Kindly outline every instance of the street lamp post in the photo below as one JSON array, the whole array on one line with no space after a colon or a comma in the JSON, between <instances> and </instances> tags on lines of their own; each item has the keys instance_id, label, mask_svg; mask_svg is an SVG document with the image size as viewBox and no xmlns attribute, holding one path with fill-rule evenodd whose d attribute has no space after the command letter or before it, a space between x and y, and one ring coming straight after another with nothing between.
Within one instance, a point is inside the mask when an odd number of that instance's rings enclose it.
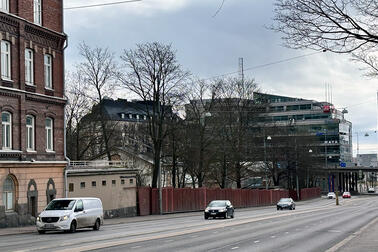
<instances>
[{"instance_id":1,"label":"street lamp post","mask_svg":"<svg viewBox=\"0 0 378 252\"><path fill-rule=\"evenodd\" d=\"M267 136L266 138L264 133L264 157L265 173L266 185L266 189L268 189L268 167L266 157L266 140L270 140L269 141L272 139L271 136Z\"/></svg>"},{"instance_id":2,"label":"street lamp post","mask_svg":"<svg viewBox=\"0 0 378 252\"><path fill-rule=\"evenodd\" d=\"M307 164L307 176L306 183L306 187L309 188L309 167ZM310 154L311 155L313 151L311 150L313 149L309 149L309 151L308 151Z\"/></svg>"}]
</instances>

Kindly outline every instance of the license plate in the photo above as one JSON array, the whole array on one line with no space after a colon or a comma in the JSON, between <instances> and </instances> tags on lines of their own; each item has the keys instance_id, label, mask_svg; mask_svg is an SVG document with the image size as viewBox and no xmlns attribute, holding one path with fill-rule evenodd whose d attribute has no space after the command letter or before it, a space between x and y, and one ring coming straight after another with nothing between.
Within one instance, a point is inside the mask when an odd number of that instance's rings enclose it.
<instances>
[{"instance_id":1,"label":"license plate","mask_svg":"<svg viewBox=\"0 0 378 252\"><path fill-rule=\"evenodd\" d=\"M55 227L54 224L46 224L45 223L44 228L54 228Z\"/></svg>"},{"instance_id":2,"label":"license plate","mask_svg":"<svg viewBox=\"0 0 378 252\"><path fill-rule=\"evenodd\" d=\"M216 213L211 213L211 215L216 215Z\"/></svg>"}]
</instances>

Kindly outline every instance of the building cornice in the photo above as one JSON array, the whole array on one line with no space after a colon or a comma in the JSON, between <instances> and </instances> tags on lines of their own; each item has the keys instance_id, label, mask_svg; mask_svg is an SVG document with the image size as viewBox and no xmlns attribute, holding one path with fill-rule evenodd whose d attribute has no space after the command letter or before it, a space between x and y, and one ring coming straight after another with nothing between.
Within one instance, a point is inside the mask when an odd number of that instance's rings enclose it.
<instances>
[{"instance_id":1,"label":"building cornice","mask_svg":"<svg viewBox=\"0 0 378 252\"><path fill-rule=\"evenodd\" d=\"M3 90L10 91L12 92L24 94L30 96L28 97L37 96L41 98L50 99L54 99L59 101L59 103L64 103L64 104L68 101L66 100L68 99L55 96L50 96L42 94L29 92L24 90L13 88L6 87L2 86L0 86L0 91ZM37 99L39 98L34 98Z\"/></svg>"}]
</instances>

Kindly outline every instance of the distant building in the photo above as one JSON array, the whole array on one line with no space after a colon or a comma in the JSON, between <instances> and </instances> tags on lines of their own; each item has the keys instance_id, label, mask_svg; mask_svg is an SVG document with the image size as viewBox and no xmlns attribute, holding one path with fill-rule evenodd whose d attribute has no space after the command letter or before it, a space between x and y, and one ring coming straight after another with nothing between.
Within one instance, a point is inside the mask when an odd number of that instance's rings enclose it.
<instances>
[{"instance_id":1,"label":"distant building","mask_svg":"<svg viewBox=\"0 0 378 252\"><path fill-rule=\"evenodd\" d=\"M271 128L276 131L283 128L289 129L287 134L291 136L295 136L303 142L307 144L307 151L311 152L311 156L316 157L317 161L318 167L325 170L345 167L347 163L352 162L352 123L343 118L346 111L342 111L335 109L333 104L326 102L320 102L312 100L260 93L254 93L254 101L270 105L266 108L266 112L260 115L259 124L264 126L265 129ZM328 179L323 177L321 181L317 180L317 185L322 187L324 191L333 191L341 183L336 176L331 174Z\"/></svg>"},{"instance_id":2,"label":"distant building","mask_svg":"<svg viewBox=\"0 0 378 252\"><path fill-rule=\"evenodd\" d=\"M64 154L64 107L66 103L64 96L64 52L66 37L63 31L63 1L36 1L2 0L0 7L0 49L1 53L0 84L0 112L1 116L0 147L0 227L19 226L34 223L34 218L52 199L63 196L64 184L63 172L66 165Z\"/></svg>"},{"instance_id":3,"label":"distant building","mask_svg":"<svg viewBox=\"0 0 378 252\"><path fill-rule=\"evenodd\" d=\"M357 157L357 166L370 167L378 167L377 156L377 154L358 154Z\"/></svg>"}]
</instances>

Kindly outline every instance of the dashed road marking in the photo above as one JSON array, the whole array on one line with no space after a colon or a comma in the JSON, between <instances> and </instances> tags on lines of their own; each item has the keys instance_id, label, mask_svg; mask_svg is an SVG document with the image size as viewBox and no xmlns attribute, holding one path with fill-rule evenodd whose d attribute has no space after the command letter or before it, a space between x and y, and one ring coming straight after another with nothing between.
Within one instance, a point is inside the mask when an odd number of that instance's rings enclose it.
<instances>
[{"instance_id":1,"label":"dashed road marking","mask_svg":"<svg viewBox=\"0 0 378 252\"><path fill-rule=\"evenodd\" d=\"M235 247L231 248L231 250L234 250L240 248L238 247Z\"/></svg>"},{"instance_id":2,"label":"dashed road marking","mask_svg":"<svg viewBox=\"0 0 378 252\"><path fill-rule=\"evenodd\" d=\"M271 238L275 238L277 236L272 235Z\"/></svg>"},{"instance_id":3,"label":"dashed road marking","mask_svg":"<svg viewBox=\"0 0 378 252\"><path fill-rule=\"evenodd\" d=\"M143 247L141 246L133 246L135 247L131 247L131 249L135 249Z\"/></svg>"},{"instance_id":4,"label":"dashed road marking","mask_svg":"<svg viewBox=\"0 0 378 252\"><path fill-rule=\"evenodd\" d=\"M260 242L261 241L257 240L253 242L255 243L255 244Z\"/></svg>"}]
</instances>

